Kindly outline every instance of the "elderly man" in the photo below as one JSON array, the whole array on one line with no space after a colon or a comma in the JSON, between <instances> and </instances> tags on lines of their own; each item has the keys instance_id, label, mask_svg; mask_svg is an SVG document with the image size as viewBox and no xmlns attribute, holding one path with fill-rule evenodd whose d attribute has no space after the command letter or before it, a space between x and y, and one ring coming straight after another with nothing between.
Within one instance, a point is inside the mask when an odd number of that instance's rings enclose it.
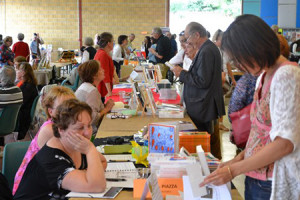
<instances>
[{"instance_id":1,"label":"elderly man","mask_svg":"<svg viewBox=\"0 0 300 200\"><path fill-rule=\"evenodd\" d=\"M128 43L127 47L130 52L132 52L134 50L133 47L132 42L133 42L135 38L135 34L133 33L131 33L128 37Z\"/></svg>"},{"instance_id":2,"label":"elderly man","mask_svg":"<svg viewBox=\"0 0 300 200\"><path fill-rule=\"evenodd\" d=\"M19 33L18 36L17 35L19 41L13 45L12 50L14 53L15 54L15 58L19 56L22 56L26 58L27 62L29 62L30 57L29 59L30 52L29 47L27 43L23 42L24 38L24 34L23 33Z\"/></svg>"},{"instance_id":3,"label":"elderly man","mask_svg":"<svg viewBox=\"0 0 300 200\"><path fill-rule=\"evenodd\" d=\"M16 78L16 74L15 69L11 66L4 66L4 67L0 69L0 114L4 108L8 105L15 104L22 104L23 100L23 97L21 89L14 84ZM0 146L4 146L4 141L3 137L0 137ZM1 118L1 114L0 115Z\"/></svg>"},{"instance_id":4,"label":"elderly man","mask_svg":"<svg viewBox=\"0 0 300 200\"><path fill-rule=\"evenodd\" d=\"M152 31L152 37L157 40L157 44L156 49L150 48L149 50L153 55L154 53L157 63L165 63L165 62L170 60L171 58L171 44L170 39L162 34L162 30L158 27L154 27Z\"/></svg>"},{"instance_id":5,"label":"elderly man","mask_svg":"<svg viewBox=\"0 0 300 200\"><path fill-rule=\"evenodd\" d=\"M211 144L212 154L219 158L221 158L219 134L217 129L215 133L214 127L218 118L225 114L225 111L222 91L221 66L221 57L218 49L215 44L208 39L206 29L200 24L196 22L190 22L185 29L185 37L187 40L187 44L195 47L198 51L188 71L183 70L180 66L175 66L173 70L175 76L179 76L179 80L184 83L184 101L186 105L187 112L199 131L206 131L211 134Z\"/></svg>"}]
</instances>

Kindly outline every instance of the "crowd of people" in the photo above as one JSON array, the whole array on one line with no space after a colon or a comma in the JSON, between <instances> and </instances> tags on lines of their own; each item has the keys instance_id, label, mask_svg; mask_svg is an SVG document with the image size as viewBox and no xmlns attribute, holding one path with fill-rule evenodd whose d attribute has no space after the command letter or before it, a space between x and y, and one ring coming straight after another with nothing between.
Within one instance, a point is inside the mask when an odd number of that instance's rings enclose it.
<instances>
[{"instance_id":1,"label":"crowd of people","mask_svg":"<svg viewBox=\"0 0 300 200\"><path fill-rule=\"evenodd\" d=\"M159 27L153 27L151 36L145 36L142 48L145 52L145 56L150 62L163 64L168 61L175 67L170 69L183 85L182 100L189 116L199 131L205 131L210 134L211 151L214 156L221 159L219 124L225 114L224 95L222 87L226 81L235 87L228 109L228 114L236 112L251 104L251 128L246 146L234 159L221 163L218 169L206 177L199 187L209 184L221 185L241 174L245 174L245 199L298 199L300 195L300 181L299 176L300 154L299 149L300 141L298 125L300 121L300 71L298 64L290 62L281 47L282 38L259 17L252 15L240 15L225 31L217 30L212 40L209 39L209 32L199 23L191 21L179 35L180 50L177 49L175 37L168 31L165 36ZM105 189L106 183L104 172L107 163L103 155L97 151L90 139L96 134L104 115L112 109L114 102L105 98L112 96L113 85L117 82L123 62L134 50L134 34L119 36L115 45L113 36L109 31L96 35L94 40L90 37L85 38L81 64L75 69L82 82L75 93L64 86L53 86L41 102L47 115L47 119L36 134L15 177L13 191L14 199L23 199L64 198L68 191L83 192L101 192ZM30 56L29 46L23 42L24 35L20 33L11 51L12 37L6 36L0 48L0 110L11 104L22 104L19 114L18 139L24 139L30 124L29 111L34 100L38 95L37 82L28 60ZM40 56L39 46L44 41L36 32L30 47L32 60ZM231 70L232 65L245 73L237 82ZM292 49L297 49L298 43L292 43Z\"/></svg>"}]
</instances>

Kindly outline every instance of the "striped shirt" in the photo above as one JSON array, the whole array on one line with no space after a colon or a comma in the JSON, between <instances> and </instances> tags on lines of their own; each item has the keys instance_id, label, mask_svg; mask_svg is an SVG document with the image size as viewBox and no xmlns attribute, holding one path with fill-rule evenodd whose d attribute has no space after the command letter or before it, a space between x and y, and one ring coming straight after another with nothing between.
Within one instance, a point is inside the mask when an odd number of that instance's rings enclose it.
<instances>
[{"instance_id":1,"label":"striped shirt","mask_svg":"<svg viewBox=\"0 0 300 200\"><path fill-rule=\"evenodd\" d=\"M6 105L13 104L22 104L23 102L23 96L22 92L20 88L16 86L11 86L13 87L3 88L5 87L0 87L0 107L5 107Z\"/></svg>"}]
</instances>

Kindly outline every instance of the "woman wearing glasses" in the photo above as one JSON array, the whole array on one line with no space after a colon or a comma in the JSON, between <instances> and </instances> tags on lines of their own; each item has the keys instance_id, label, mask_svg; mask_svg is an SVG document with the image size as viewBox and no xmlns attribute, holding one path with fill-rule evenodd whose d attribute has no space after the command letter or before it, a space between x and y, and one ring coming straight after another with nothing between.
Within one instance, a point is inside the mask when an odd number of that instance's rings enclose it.
<instances>
[{"instance_id":1,"label":"woman wearing glasses","mask_svg":"<svg viewBox=\"0 0 300 200\"><path fill-rule=\"evenodd\" d=\"M266 23L258 17L253 15L243 15L236 18L223 35L222 48L235 63L238 68L255 76L260 75L258 78L251 111L251 129L248 141L245 150L233 159L220 165L219 169L208 176L200 186L210 183L217 185L224 184L240 174L246 174L245 185L245 200L262 199L299 199L300 195L300 136L298 125L300 124L300 70L296 63L289 62L286 58L280 55L280 46L276 35Z\"/></svg>"}]
</instances>

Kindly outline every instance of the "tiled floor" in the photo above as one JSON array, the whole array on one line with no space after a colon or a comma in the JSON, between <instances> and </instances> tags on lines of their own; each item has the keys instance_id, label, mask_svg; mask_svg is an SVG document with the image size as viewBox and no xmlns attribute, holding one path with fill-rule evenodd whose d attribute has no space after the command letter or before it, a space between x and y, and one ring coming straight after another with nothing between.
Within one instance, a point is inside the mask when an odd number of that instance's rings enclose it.
<instances>
[{"instance_id":1,"label":"tiled floor","mask_svg":"<svg viewBox=\"0 0 300 200\"><path fill-rule=\"evenodd\" d=\"M229 132L227 132L221 131L220 133L222 138L221 142L222 150L222 161L224 162L229 160L235 157L236 153L236 146L231 143L229 137ZM237 189L240 195L244 198L244 183L245 177L244 175L240 175L233 179L233 181L232 181L234 185ZM227 116L224 116L223 119L223 124L227 127L229 128L230 126ZM227 107L229 99L227 99L225 100L226 110L226 114L227 112Z\"/></svg>"}]
</instances>

